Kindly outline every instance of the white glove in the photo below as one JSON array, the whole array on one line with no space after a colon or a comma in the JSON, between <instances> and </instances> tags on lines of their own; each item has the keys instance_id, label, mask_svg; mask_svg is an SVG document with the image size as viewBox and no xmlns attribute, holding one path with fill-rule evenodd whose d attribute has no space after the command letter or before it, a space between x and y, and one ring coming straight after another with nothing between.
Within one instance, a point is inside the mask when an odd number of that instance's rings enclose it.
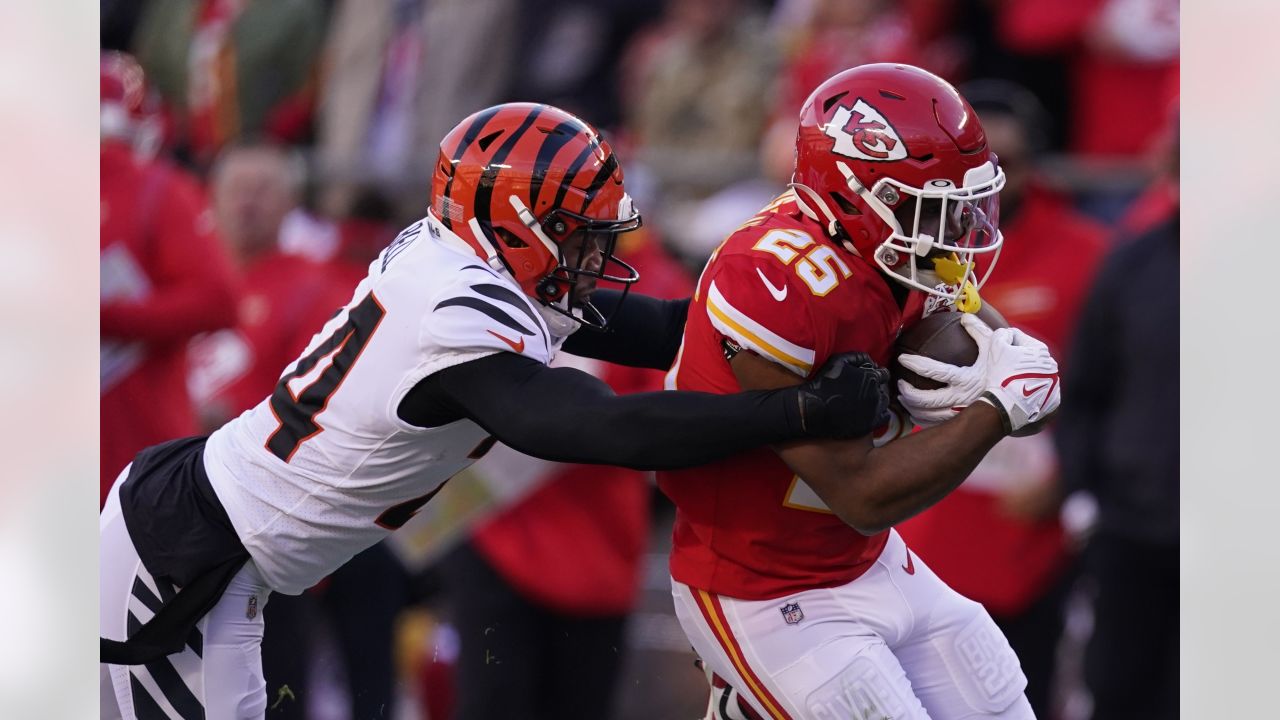
<instances>
[{"instance_id":1,"label":"white glove","mask_svg":"<svg viewBox=\"0 0 1280 720\"><path fill-rule=\"evenodd\" d=\"M978 345L978 356L972 366L953 366L923 356L905 355L898 357L902 366L920 375L947 384L942 389L922 390L899 380L899 401L917 424L926 427L946 421L974 402L985 401L1000 411L1007 433L1017 436L1033 434L1041 428L1041 421L1056 411L1061 399L1057 364L1043 343L1014 328L991 329L975 315L967 314L961 319L962 325Z\"/></svg>"}]
</instances>

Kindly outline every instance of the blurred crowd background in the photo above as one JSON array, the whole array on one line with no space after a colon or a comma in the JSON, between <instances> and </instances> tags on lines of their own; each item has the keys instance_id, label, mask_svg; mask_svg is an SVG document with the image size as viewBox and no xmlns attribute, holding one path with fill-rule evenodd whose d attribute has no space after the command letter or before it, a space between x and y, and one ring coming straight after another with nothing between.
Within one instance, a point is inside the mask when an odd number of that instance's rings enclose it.
<instances>
[{"instance_id":1,"label":"blurred crowd background","mask_svg":"<svg viewBox=\"0 0 1280 720\"><path fill-rule=\"evenodd\" d=\"M1179 7L1175 0L101 0L102 92L101 370L101 497L135 452L154 442L213 430L268 395L280 373L353 289L370 261L401 227L425 214L432 166L443 134L469 113L503 101L547 101L600 127L617 151L646 226L625 237L622 254L643 273L638 292L684 297L708 255L731 230L786 188L799 109L809 92L833 73L866 62L905 62L929 69L959 86L982 119L1009 180L1001 199L1005 249L983 295L1013 323L1051 344L1064 369L1064 412L1053 433L1003 443L957 492L899 529L918 554L957 590L985 604L1018 650L1040 718L1176 718L1178 666L1178 465L1177 328ZM271 596L264 649L271 718L483 718L516 701L534 717L694 718L704 710L707 684L672 613L666 564L672 508L641 472L541 463L500 447L443 491L411 524L300 597ZM562 357L627 393L660 388L661 375Z\"/></svg>"}]
</instances>

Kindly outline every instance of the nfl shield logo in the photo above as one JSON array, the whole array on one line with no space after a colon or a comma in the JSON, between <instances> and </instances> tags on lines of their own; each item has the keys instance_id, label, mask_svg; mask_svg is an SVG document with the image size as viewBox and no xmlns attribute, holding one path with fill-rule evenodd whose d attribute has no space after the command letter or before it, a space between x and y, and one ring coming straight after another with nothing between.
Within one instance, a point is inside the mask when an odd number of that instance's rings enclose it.
<instances>
[{"instance_id":1,"label":"nfl shield logo","mask_svg":"<svg viewBox=\"0 0 1280 720\"><path fill-rule=\"evenodd\" d=\"M779 609L784 619L787 624L798 624L804 619L804 615L798 603L793 602L783 606Z\"/></svg>"}]
</instances>

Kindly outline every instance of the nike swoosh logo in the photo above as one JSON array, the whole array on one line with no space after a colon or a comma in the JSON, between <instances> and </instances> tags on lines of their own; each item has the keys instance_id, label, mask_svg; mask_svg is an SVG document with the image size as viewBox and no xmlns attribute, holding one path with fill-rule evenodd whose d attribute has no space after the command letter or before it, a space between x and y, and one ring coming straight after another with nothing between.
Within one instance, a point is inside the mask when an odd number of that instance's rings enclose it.
<instances>
[{"instance_id":1,"label":"nike swoosh logo","mask_svg":"<svg viewBox=\"0 0 1280 720\"><path fill-rule=\"evenodd\" d=\"M782 288L778 288L771 284L759 267L755 269L760 278L776 301L781 302L785 300L789 288L785 284Z\"/></svg>"},{"instance_id":2,"label":"nike swoosh logo","mask_svg":"<svg viewBox=\"0 0 1280 720\"><path fill-rule=\"evenodd\" d=\"M1047 382L1036 386L1024 388L1023 395L1028 398L1044 389L1052 386L1052 382Z\"/></svg>"},{"instance_id":3,"label":"nike swoosh logo","mask_svg":"<svg viewBox=\"0 0 1280 720\"><path fill-rule=\"evenodd\" d=\"M910 550L908 548L907 553L907 563L901 567L906 573L910 575L914 575L915 571L913 560Z\"/></svg>"},{"instance_id":4,"label":"nike swoosh logo","mask_svg":"<svg viewBox=\"0 0 1280 720\"><path fill-rule=\"evenodd\" d=\"M515 353L522 353L525 348L525 342L524 337L520 337L518 342L512 340L491 330L487 330L490 334L504 342L512 348Z\"/></svg>"}]
</instances>

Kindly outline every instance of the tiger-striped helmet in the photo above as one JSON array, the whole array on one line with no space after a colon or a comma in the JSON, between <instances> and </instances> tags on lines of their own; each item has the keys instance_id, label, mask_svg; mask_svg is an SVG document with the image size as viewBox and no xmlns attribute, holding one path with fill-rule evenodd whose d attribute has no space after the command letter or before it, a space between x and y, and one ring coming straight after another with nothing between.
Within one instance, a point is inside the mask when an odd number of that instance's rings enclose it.
<instances>
[{"instance_id":1,"label":"tiger-striped helmet","mask_svg":"<svg viewBox=\"0 0 1280 720\"><path fill-rule=\"evenodd\" d=\"M638 273L614 255L618 234L639 228L642 222L623 186L623 172L610 146L592 126L571 114L548 105L510 102L483 110L463 120L444 137L431 188L431 211L448 228L497 269L508 271L526 294L590 327L602 327L608 322L588 300L596 279L621 284L627 288L638 279Z\"/></svg>"}]
</instances>

